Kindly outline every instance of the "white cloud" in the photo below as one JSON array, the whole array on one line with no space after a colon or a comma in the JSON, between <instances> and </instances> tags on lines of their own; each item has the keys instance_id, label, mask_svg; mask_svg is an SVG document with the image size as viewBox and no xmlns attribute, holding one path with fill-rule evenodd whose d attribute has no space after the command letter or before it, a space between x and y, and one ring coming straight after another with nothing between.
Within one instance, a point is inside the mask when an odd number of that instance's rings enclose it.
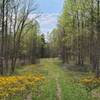
<instances>
[{"instance_id":1,"label":"white cloud","mask_svg":"<svg viewBox=\"0 0 100 100\"><path fill-rule=\"evenodd\" d=\"M57 23L57 18L58 20L59 13L44 13L42 14L32 14L28 17L31 19L36 17L39 16L37 19L38 23L39 21L41 31L42 33L46 33L52 31L52 29L56 27Z\"/></svg>"},{"instance_id":2,"label":"white cloud","mask_svg":"<svg viewBox=\"0 0 100 100\"><path fill-rule=\"evenodd\" d=\"M57 22L57 21L59 14L57 13L52 13L48 14L50 13L44 13L46 14L42 14L40 17L39 19L38 17L39 24L40 22L41 31L45 33L51 31L55 26L56 28Z\"/></svg>"}]
</instances>

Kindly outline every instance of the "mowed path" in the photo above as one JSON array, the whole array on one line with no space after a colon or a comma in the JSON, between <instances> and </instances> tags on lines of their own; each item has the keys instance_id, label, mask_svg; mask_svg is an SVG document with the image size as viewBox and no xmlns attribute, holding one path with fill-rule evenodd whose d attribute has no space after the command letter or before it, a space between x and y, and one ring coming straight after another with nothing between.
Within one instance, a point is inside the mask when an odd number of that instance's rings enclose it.
<instances>
[{"instance_id":1,"label":"mowed path","mask_svg":"<svg viewBox=\"0 0 100 100\"><path fill-rule=\"evenodd\" d=\"M88 97L85 95L87 95L85 89L81 88L82 87L78 84L77 80L78 82L79 80L82 75L78 72L76 72L70 71L63 67L63 66L60 60L58 59L43 59L45 60L41 60L41 64L42 68L45 72L47 72L46 78L47 76L48 83L44 89L46 89L44 93L46 93L45 97L42 99L37 99L40 100L88 100Z\"/></svg>"},{"instance_id":2,"label":"mowed path","mask_svg":"<svg viewBox=\"0 0 100 100\"><path fill-rule=\"evenodd\" d=\"M59 63L60 65L60 60L58 63L57 61L59 60L55 59L45 59L43 62L43 59L41 63L43 64L44 68L48 73L48 77L47 75L49 83L49 84L52 83L53 80L54 84L52 84L56 86L53 86L55 92L53 93L52 91L53 95L54 95L56 96L51 98L58 100L62 100L62 92L60 84L61 72L63 73L64 72L60 69L58 68L60 68ZM52 88L52 87L51 86L51 88Z\"/></svg>"}]
</instances>

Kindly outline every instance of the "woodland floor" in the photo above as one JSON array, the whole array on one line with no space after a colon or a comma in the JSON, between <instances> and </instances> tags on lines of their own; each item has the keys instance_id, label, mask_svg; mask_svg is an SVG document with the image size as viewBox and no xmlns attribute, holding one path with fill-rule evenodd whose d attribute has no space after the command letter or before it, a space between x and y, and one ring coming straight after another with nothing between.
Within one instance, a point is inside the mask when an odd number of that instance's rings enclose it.
<instances>
[{"instance_id":1,"label":"woodland floor","mask_svg":"<svg viewBox=\"0 0 100 100\"><path fill-rule=\"evenodd\" d=\"M50 58L52 59L44 59L40 60L40 64L34 65L28 65L17 69L16 74L23 74L27 72L30 72L34 74L38 72L39 73L43 74L46 78L46 81L44 85L42 86L40 91L41 91L39 95L35 97L30 94L29 95L27 100L100 100L100 99L97 95L96 98L87 94L86 90L79 82L79 80L83 77L91 75L91 72L89 75L89 73L84 71L84 70L79 71L79 70L75 70L74 72L74 68L75 66L78 69L77 66L66 65L62 65L60 60L56 58L54 59ZM96 89L98 90L94 90L96 91L100 91L100 89ZM69 67L73 67L73 68L70 69ZM18 100L20 99L15 99Z\"/></svg>"}]
</instances>

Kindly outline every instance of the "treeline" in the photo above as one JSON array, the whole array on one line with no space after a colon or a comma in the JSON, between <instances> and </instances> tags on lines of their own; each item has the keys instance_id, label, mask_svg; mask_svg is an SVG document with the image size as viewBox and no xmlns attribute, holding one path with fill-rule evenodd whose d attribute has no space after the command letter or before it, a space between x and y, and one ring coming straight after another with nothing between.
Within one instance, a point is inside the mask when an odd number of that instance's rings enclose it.
<instances>
[{"instance_id":1,"label":"treeline","mask_svg":"<svg viewBox=\"0 0 100 100\"><path fill-rule=\"evenodd\" d=\"M64 5L63 12L60 17L59 19L57 28L53 30L53 31L51 34L51 42L55 43L55 47L54 45L53 48L57 48L56 49L60 55L63 61L63 63L68 63L71 61L75 62L77 64L82 65L87 62L87 63L91 64L92 68L92 71L96 73L96 76L99 76L100 70L99 71L100 53L100 0L65 0Z\"/></svg>"},{"instance_id":2,"label":"treeline","mask_svg":"<svg viewBox=\"0 0 100 100\"><path fill-rule=\"evenodd\" d=\"M28 64L33 63L31 64L36 63L37 58L40 58L41 56L41 49L43 50L45 43L45 38L43 41L43 35L40 35L39 24L36 20L36 18L39 16L34 16L34 13L36 13L37 5L35 1L33 0L0 0L0 73L1 75L5 74L14 73L16 65L17 66L19 65L17 64L23 65L27 63ZM33 19L30 17L33 16ZM42 55L43 57L43 54Z\"/></svg>"}]
</instances>

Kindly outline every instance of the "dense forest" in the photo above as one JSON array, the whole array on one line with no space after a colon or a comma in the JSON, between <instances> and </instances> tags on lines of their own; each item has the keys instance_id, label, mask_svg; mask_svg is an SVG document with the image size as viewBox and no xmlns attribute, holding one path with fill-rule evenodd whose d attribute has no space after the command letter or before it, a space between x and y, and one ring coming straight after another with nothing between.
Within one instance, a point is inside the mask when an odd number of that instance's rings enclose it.
<instances>
[{"instance_id":1,"label":"dense forest","mask_svg":"<svg viewBox=\"0 0 100 100\"><path fill-rule=\"evenodd\" d=\"M96 73L96 76L99 76L100 71L99 67L100 57L100 1L98 0L65 0L64 5L63 11L60 17L59 18L57 28L54 29L51 33L51 44L53 41L54 45L55 46L52 46L55 51L56 54L58 50L58 55L59 53L63 61L63 63L74 63L79 65L83 65L87 63L90 64L91 64L90 70L91 70Z\"/></svg>"},{"instance_id":2,"label":"dense forest","mask_svg":"<svg viewBox=\"0 0 100 100\"><path fill-rule=\"evenodd\" d=\"M46 49L46 47L45 38L43 34L40 34L40 27L38 21L36 20L39 16L40 15L35 16L34 13L36 13L37 7L38 7L35 1L33 0L26 0L26 2L23 0L1 0L0 3L0 73L2 74L6 74L13 73L15 70L15 66L22 65L31 63L36 63L36 59L42 57L44 57L44 45ZM33 18L30 18L30 17L33 13Z\"/></svg>"},{"instance_id":3,"label":"dense forest","mask_svg":"<svg viewBox=\"0 0 100 100\"><path fill-rule=\"evenodd\" d=\"M100 100L100 0L64 0L63 4L63 8L58 17L58 12L47 14L50 10L55 8L50 8L47 6L45 1L38 3L43 3L42 7L46 6L47 12L41 14L38 10L39 6L36 0L0 0L0 100ZM57 25L51 25L47 23L56 22L49 19L50 15L52 17L57 17ZM44 33L42 31L44 26L47 28L54 26L50 32ZM42 15L42 19L46 19L45 23L49 27L46 27L39 19ZM53 2L51 2L56 4L56 0ZM43 24L41 28L41 23Z\"/></svg>"}]
</instances>

